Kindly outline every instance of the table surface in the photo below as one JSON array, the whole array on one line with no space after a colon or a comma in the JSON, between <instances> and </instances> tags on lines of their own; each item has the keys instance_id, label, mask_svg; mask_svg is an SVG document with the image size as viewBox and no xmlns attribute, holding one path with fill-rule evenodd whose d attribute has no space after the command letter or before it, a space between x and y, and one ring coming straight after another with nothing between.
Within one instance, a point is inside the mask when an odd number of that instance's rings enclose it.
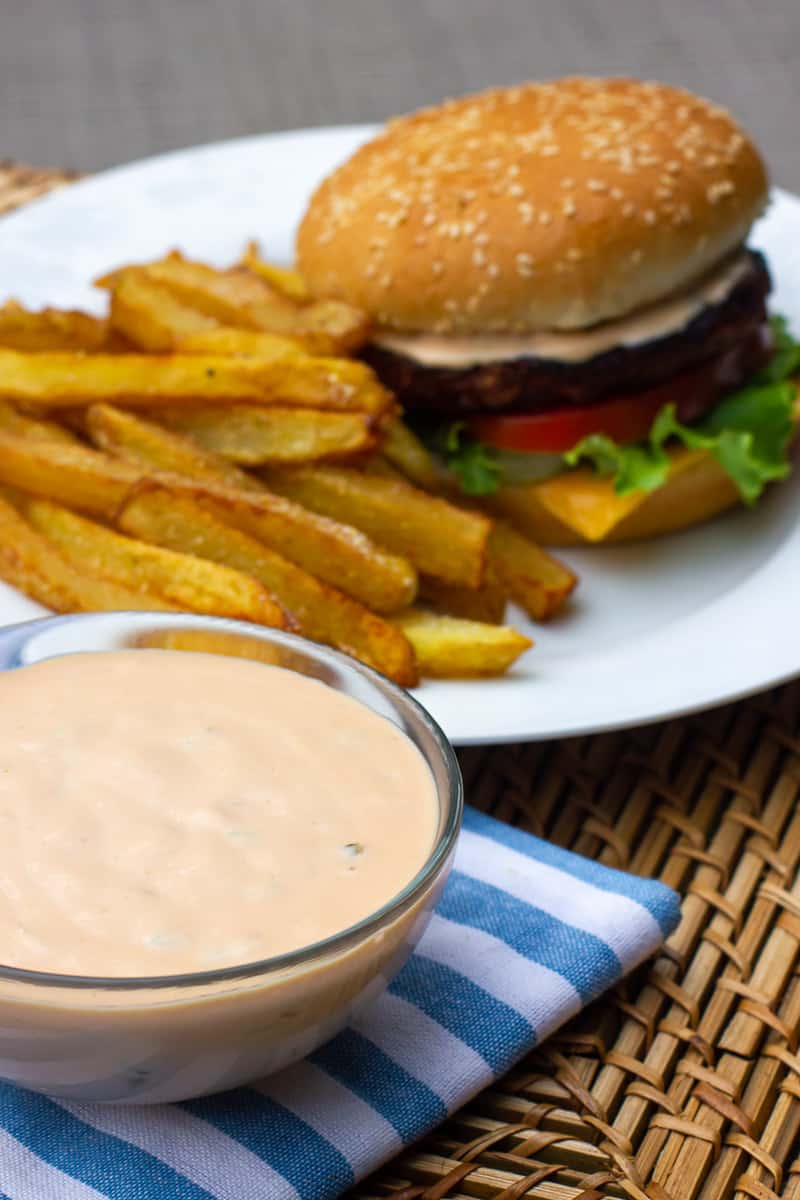
<instances>
[{"instance_id":1,"label":"table surface","mask_svg":"<svg viewBox=\"0 0 800 1200\"><path fill-rule=\"evenodd\" d=\"M223 0L6 0L0 8L0 157L91 170L181 146L274 129L378 119L452 94L516 80L570 73L626 73L659 78L705 92L733 109L763 145L777 182L800 191L800 140L797 136L796 80L800 66L800 1L792 0Z\"/></svg>"}]
</instances>

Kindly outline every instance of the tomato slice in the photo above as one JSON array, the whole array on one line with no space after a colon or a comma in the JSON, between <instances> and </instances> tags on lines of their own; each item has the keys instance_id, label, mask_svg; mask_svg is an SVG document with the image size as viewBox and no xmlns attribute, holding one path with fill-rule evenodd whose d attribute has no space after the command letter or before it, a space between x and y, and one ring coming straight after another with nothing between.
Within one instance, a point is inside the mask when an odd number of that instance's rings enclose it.
<instances>
[{"instance_id":1,"label":"tomato slice","mask_svg":"<svg viewBox=\"0 0 800 1200\"><path fill-rule=\"evenodd\" d=\"M594 404L555 409L551 411L474 416L468 420L468 430L474 438L497 449L538 453L566 453L585 437L597 433L607 435L620 445L646 440L655 417L665 404L675 403L679 421L689 422L697 419L716 404L722 391L713 368L703 366L647 390Z\"/></svg>"}]
</instances>

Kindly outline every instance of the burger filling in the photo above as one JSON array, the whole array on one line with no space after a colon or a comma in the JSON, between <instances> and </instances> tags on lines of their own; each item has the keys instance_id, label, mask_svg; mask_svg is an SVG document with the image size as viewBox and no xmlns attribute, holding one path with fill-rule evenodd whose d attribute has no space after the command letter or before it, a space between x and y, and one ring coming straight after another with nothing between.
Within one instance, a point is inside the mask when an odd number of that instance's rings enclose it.
<instances>
[{"instance_id":1,"label":"burger filling","mask_svg":"<svg viewBox=\"0 0 800 1200\"><path fill-rule=\"evenodd\" d=\"M426 338L420 350L411 339L386 338L370 346L368 357L388 386L401 395L409 422L440 455L467 494L486 496L502 486L537 481L583 463L612 478L616 492L655 491L668 477L670 444L708 450L731 476L745 501L753 504L768 481L786 477L796 392L789 379L800 370L800 348L781 317L768 318L765 304L771 282L762 256L744 250L690 293L630 320L572 334L538 335L519 358L496 358L493 351L515 339L489 339L493 346L473 348L465 365L453 365L453 343L437 353ZM541 350L562 346L560 358L541 357Z\"/></svg>"}]
</instances>

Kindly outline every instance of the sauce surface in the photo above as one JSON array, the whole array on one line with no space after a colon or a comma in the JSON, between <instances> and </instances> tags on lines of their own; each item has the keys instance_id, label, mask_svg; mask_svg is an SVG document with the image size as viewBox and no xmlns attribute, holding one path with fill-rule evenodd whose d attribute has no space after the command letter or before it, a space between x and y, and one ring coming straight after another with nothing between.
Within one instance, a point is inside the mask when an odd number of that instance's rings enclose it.
<instances>
[{"instance_id":1,"label":"sauce surface","mask_svg":"<svg viewBox=\"0 0 800 1200\"><path fill-rule=\"evenodd\" d=\"M238 965L310 945L361 920L393 898L424 865L436 837L438 809L433 777L420 753L398 728L357 702L316 681L280 668L215 655L163 650L71 654L0 675L0 964L42 971L111 976L162 975Z\"/></svg>"}]
</instances>

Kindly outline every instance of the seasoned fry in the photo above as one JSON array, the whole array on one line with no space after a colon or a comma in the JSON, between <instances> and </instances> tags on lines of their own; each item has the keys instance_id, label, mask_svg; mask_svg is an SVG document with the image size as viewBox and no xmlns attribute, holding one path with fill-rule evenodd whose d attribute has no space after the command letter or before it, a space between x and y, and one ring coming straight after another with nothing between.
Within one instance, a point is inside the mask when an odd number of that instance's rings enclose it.
<instances>
[{"instance_id":1,"label":"seasoned fry","mask_svg":"<svg viewBox=\"0 0 800 1200\"><path fill-rule=\"evenodd\" d=\"M0 346L27 352L56 351L73 351L94 352L104 348L108 339L109 325L108 321L77 310L62 310L51 308L35 311L29 310L13 300L8 300L0 309Z\"/></svg>"},{"instance_id":2,"label":"seasoned fry","mask_svg":"<svg viewBox=\"0 0 800 1200\"><path fill-rule=\"evenodd\" d=\"M281 358L291 355L298 357L313 357L300 338L284 334L277 334L219 325L206 330L187 333L176 347L183 353L217 354L226 356L261 357L270 359ZM331 359L335 363L349 362L350 360Z\"/></svg>"},{"instance_id":3,"label":"seasoned fry","mask_svg":"<svg viewBox=\"0 0 800 1200\"><path fill-rule=\"evenodd\" d=\"M138 466L204 480L217 481L237 487L258 488L259 484L221 457L206 451L192 441L132 414L109 405L95 405L87 411L86 425L89 438L102 450Z\"/></svg>"},{"instance_id":4,"label":"seasoned fry","mask_svg":"<svg viewBox=\"0 0 800 1200\"><path fill-rule=\"evenodd\" d=\"M248 635L223 631L187 627L180 629L156 629L145 631L131 640L134 648L171 650L198 653L208 653L248 659L276 666L286 665L287 652L284 648Z\"/></svg>"},{"instance_id":5,"label":"seasoned fry","mask_svg":"<svg viewBox=\"0 0 800 1200\"><path fill-rule=\"evenodd\" d=\"M181 554L124 536L77 515L62 507L45 500L31 499L23 505L24 514L38 532L48 539L73 566L132 590L141 584L182 609L245 620L277 628L286 628L289 623L283 610L260 583L239 571L187 554Z\"/></svg>"},{"instance_id":6,"label":"seasoned fry","mask_svg":"<svg viewBox=\"0 0 800 1200\"><path fill-rule=\"evenodd\" d=\"M301 632L311 639L325 643L352 655L403 685L412 686L416 681L416 668L408 640L394 626L378 617L349 597L319 580L249 535L221 521L195 501L159 489L136 494L124 507L119 518L120 528L147 541L179 551L198 555L240 570L259 580L297 621Z\"/></svg>"},{"instance_id":7,"label":"seasoned fry","mask_svg":"<svg viewBox=\"0 0 800 1200\"><path fill-rule=\"evenodd\" d=\"M325 518L266 490L263 485L223 459L172 432L128 414L97 412L89 422L90 432L97 441L157 483L162 472L170 472L164 481L170 489L198 498L223 520L247 531L296 564L381 613L397 612L414 600L418 581L412 564L382 550L355 528Z\"/></svg>"},{"instance_id":8,"label":"seasoned fry","mask_svg":"<svg viewBox=\"0 0 800 1200\"><path fill-rule=\"evenodd\" d=\"M446 582L471 587L479 586L483 578L491 522L483 515L462 510L444 500L429 495L404 482L364 474L348 468L317 467L285 469L269 468L262 475L271 489L323 515L354 525L394 552L403 555L421 571Z\"/></svg>"},{"instance_id":9,"label":"seasoned fry","mask_svg":"<svg viewBox=\"0 0 800 1200\"><path fill-rule=\"evenodd\" d=\"M381 425L381 454L411 482L423 490L435 493L442 491L442 482L441 473L435 461L421 441L407 426L400 417L395 416L387 419Z\"/></svg>"},{"instance_id":10,"label":"seasoned fry","mask_svg":"<svg viewBox=\"0 0 800 1200\"><path fill-rule=\"evenodd\" d=\"M0 482L100 517L112 518L132 487L140 481L143 475L141 469L79 444L40 441L23 436L0 431Z\"/></svg>"},{"instance_id":11,"label":"seasoned fry","mask_svg":"<svg viewBox=\"0 0 800 1200\"><path fill-rule=\"evenodd\" d=\"M200 446L237 463L248 465L271 463L302 463L347 457L364 453L374 447L376 439L371 418L365 413L343 413L291 408L286 409L234 405L214 408L167 410L157 413L159 421L189 437Z\"/></svg>"},{"instance_id":12,"label":"seasoned fry","mask_svg":"<svg viewBox=\"0 0 800 1200\"><path fill-rule=\"evenodd\" d=\"M71 431L56 422L42 419L36 419L18 411L8 402L0 400L0 429L13 434L40 441L55 441L67 444L76 444L78 439Z\"/></svg>"},{"instance_id":13,"label":"seasoned fry","mask_svg":"<svg viewBox=\"0 0 800 1200\"><path fill-rule=\"evenodd\" d=\"M219 270L205 264L191 261L175 253L141 268L149 279L166 287L181 301L226 325L302 337L303 341L319 353L347 353L356 349L366 341L369 327L364 313L338 301L318 301L301 306L292 301L261 277L249 271L238 268ZM99 286L115 286L119 271L96 282Z\"/></svg>"},{"instance_id":14,"label":"seasoned fry","mask_svg":"<svg viewBox=\"0 0 800 1200\"><path fill-rule=\"evenodd\" d=\"M492 570L491 561L487 568L485 581L479 588L468 588L444 583L429 576L420 576L419 596L423 604L437 612L484 623L499 624L503 622L507 601L507 591Z\"/></svg>"},{"instance_id":15,"label":"seasoned fry","mask_svg":"<svg viewBox=\"0 0 800 1200\"><path fill-rule=\"evenodd\" d=\"M261 256L257 241L252 240L247 243L240 265L260 276L290 300L301 303L310 299L307 285L298 271L291 269L278 267L265 261Z\"/></svg>"},{"instance_id":16,"label":"seasoned fry","mask_svg":"<svg viewBox=\"0 0 800 1200\"><path fill-rule=\"evenodd\" d=\"M203 506L221 519L247 532L320 579L338 588L377 613L390 614L403 609L417 592L417 576L412 564L403 558L386 552L358 529L314 513L283 497L267 492L250 492L208 484L194 488L184 480L182 490L201 501Z\"/></svg>"},{"instance_id":17,"label":"seasoned fry","mask_svg":"<svg viewBox=\"0 0 800 1200\"><path fill-rule=\"evenodd\" d=\"M393 412L393 397L380 383L373 371L365 364L354 360L310 355L299 343L287 337L238 329L219 328L185 336L179 347L181 354L193 354L253 358L274 364L270 385L274 393L274 402L321 409L360 411L379 417Z\"/></svg>"},{"instance_id":18,"label":"seasoned fry","mask_svg":"<svg viewBox=\"0 0 800 1200\"><path fill-rule=\"evenodd\" d=\"M40 604L57 612L79 612L140 609L149 610L172 610L173 606L157 595L136 584L132 589L90 575L83 564L77 568L68 563L50 542L32 527L4 495L0 493L0 578L29 596Z\"/></svg>"},{"instance_id":19,"label":"seasoned fry","mask_svg":"<svg viewBox=\"0 0 800 1200\"><path fill-rule=\"evenodd\" d=\"M218 329L218 322L175 298L168 289L149 280L144 272L135 268L122 271L115 278L111 294L110 313L110 325L141 350L159 353L175 350L183 339L189 335Z\"/></svg>"},{"instance_id":20,"label":"seasoned fry","mask_svg":"<svg viewBox=\"0 0 800 1200\"><path fill-rule=\"evenodd\" d=\"M407 636L413 647L421 674L436 677L469 677L498 675L506 671L519 656L534 643L511 626L487 624L437 614L415 608L394 618L394 622Z\"/></svg>"},{"instance_id":21,"label":"seasoned fry","mask_svg":"<svg viewBox=\"0 0 800 1200\"><path fill-rule=\"evenodd\" d=\"M99 354L80 357L65 353L28 354L0 349L0 397L47 409L78 406L98 402L123 402L127 407L150 408L177 403L191 404L233 401L383 413L391 404L391 399L363 364L347 362L333 364L328 360L297 353L296 357L252 358L186 354L159 357L135 354Z\"/></svg>"},{"instance_id":22,"label":"seasoned fry","mask_svg":"<svg viewBox=\"0 0 800 1200\"><path fill-rule=\"evenodd\" d=\"M489 560L493 570L514 601L536 620L545 621L558 611L577 584L577 576L562 563L504 521L495 520L489 542Z\"/></svg>"}]
</instances>

